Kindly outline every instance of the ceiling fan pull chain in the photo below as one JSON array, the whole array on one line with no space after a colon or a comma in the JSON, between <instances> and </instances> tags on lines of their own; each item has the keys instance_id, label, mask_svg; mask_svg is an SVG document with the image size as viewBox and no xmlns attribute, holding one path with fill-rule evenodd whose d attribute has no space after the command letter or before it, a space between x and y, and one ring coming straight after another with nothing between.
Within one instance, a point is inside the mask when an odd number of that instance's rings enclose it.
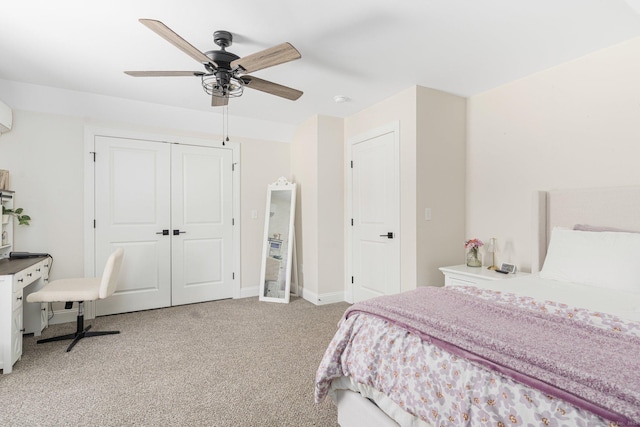
<instances>
[{"instance_id":1,"label":"ceiling fan pull chain","mask_svg":"<svg viewBox=\"0 0 640 427\"><path fill-rule=\"evenodd\" d=\"M225 122L224 118L225 112L225 108L223 105L222 110L222 144L224 147L225 143L224 138L225 130L224 132L225 126Z\"/></svg>"},{"instance_id":2,"label":"ceiling fan pull chain","mask_svg":"<svg viewBox=\"0 0 640 427\"><path fill-rule=\"evenodd\" d=\"M228 103L226 107L225 105L226 117L226 142L229 142L229 131L228 116L229 118L228 111Z\"/></svg>"},{"instance_id":3,"label":"ceiling fan pull chain","mask_svg":"<svg viewBox=\"0 0 640 427\"><path fill-rule=\"evenodd\" d=\"M226 140L226 141L230 140L228 138L228 105L224 105L222 108L222 145L225 146L225 134L227 135Z\"/></svg>"}]
</instances>

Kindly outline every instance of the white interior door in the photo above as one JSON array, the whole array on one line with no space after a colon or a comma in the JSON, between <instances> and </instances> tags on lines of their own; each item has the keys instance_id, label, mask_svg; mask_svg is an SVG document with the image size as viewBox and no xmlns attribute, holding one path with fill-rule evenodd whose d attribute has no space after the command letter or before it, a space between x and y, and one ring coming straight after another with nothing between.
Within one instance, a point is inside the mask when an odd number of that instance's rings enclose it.
<instances>
[{"instance_id":1,"label":"white interior door","mask_svg":"<svg viewBox=\"0 0 640 427\"><path fill-rule=\"evenodd\" d=\"M233 297L232 218L232 150L183 145L173 145L172 157L172 305L186 304L201 301L229 298Z\"/></svg>"},{"instance_id":2,"label":"white interior door","mask_svg":"<svg viewBox=\"0 0 640 427\"><path fill-rule=\"evenodd\" d=\"M351 171L351 204L353 223L351 236L353 287L353 303L378 296L392 294L400 292L399 198L399 177L397 143L397 129L394 128L357 141L351 147L352 166Z\"/></svg>"},{"instance_id":3,"label":"white interior door","mask_svg":"<svg viewBox=\"0 0 640 427\"><path fill-rule=\"evenodd\" d=\"M170 258L171 236L162 234L162 230L170 230L170 145L165 143L112 137L95 136L95 256L96 274L100 274L110 253L117 247L125 249L125 260L114 296L96 303L96 314L101 315L163 307L171 305Z\"/></svg>"}]
</instances>

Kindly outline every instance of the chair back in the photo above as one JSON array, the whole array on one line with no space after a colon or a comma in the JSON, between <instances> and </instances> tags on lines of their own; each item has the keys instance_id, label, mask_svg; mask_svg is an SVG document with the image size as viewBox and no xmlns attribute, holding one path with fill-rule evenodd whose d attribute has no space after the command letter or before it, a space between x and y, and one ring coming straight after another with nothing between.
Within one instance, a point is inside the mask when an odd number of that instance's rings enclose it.
<instances>
[{"instance_id":1,"label":"chair back","mask_svg":"<svg viewBox=\"0 0 640 427\"><path fill-rule=\"evenodd\" d=\"M124 252L123 248L118 248L110 255L106 263L101 280L99 292L99 299L103 299L113 294L116 288L119 275L122 263Z\"/></svg>"}]
</instances>

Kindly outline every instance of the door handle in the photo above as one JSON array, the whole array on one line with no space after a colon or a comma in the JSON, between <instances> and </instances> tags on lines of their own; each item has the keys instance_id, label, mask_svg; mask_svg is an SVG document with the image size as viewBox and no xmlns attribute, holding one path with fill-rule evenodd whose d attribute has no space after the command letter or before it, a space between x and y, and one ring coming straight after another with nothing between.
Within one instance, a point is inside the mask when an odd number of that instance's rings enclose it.
<instances>
[{"instance_id":1,"label":"door handle","mask_svg":"<svg viewBox=\"0 0 640 427\"><path fill-rule=\"evenodd\" d=\"M389 232L387 233L379 236L382 237L387 237L388 239L392 239L394 238L394 234L393 232Z\"/></svg>"},{"instance_id":2,"label":"door handle","mask_svg":"<svg viewBox=\"0 0 640 427\"><path fill-rule=\"evenodd\" d=\"M169 230L167 229L165 229L160 232L156 232L155 234L160 235L169 235Z\"/></svg>"},{"instance_id":3,"label":"door handle","mask_svg":"<svg viewBox=\"0 0 640 427\"><path fill-rule=\"evenodd\" d=\"M181 231L178 229L174 229L173 231L173 235L185 234L186 233L185 231Z\"/></svg>"}]
</instances>

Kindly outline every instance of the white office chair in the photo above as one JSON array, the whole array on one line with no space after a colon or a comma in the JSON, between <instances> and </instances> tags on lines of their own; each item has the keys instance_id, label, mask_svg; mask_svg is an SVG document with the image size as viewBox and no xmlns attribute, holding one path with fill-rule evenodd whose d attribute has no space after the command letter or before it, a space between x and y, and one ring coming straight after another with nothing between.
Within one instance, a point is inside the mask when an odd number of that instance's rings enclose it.
<instances>
[{"instance_id":1,"label":"white office chair","mask_svg":"<svg viewBox=\"0 0 640 427\"><path fill-rule=\"evenodd\" d=\"M119 331L100 331L88 332L91 326L84 327L84 301L93 301L106 298L115 291L124 253L123 249L118 248L108 258L101 278L80 278L60 279L51 282L38 291L27 295L27 301L33 303L66 302L65 308L71 308L73 302L78 302L77 329L75 333L45 339L37 340L37 344L68 339L73 339L66 351L70 351L80 339L87 337L119 333Z\"/></svg>"}]
</instances>

